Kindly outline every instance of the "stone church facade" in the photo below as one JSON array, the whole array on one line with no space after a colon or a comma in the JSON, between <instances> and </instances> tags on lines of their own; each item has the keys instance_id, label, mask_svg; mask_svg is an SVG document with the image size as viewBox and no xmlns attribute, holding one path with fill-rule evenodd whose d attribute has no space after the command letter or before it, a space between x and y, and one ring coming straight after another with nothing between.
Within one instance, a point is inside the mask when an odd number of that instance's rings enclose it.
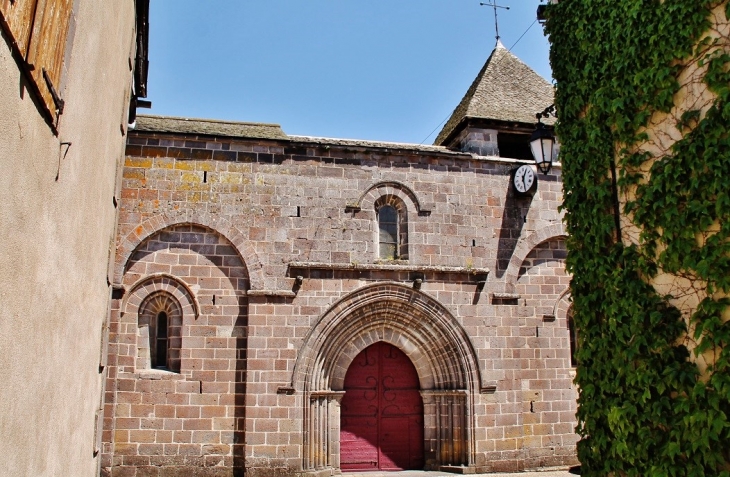
<instances>
[{"instance_id":1,"label":"stone church facade","mask_svg":"<svg viewBox=\"0 0 730 477\"><path fill-rule=\"evenodd\" d=\"M142 116L129 134L121 195L109 343L102 472L106 475L172 475L327 476L350 470L417 468L465 473L518 470L571 465L575 462L575 390L572 383L568 277L565 271L565 234L559 210L562 187L559 167L538 176L536 190L519 195L512 185L515 168L531 164L520 145L534 123L534 114L552 101L550 86L499 44L434 146L290 136L274 125Z\"/></svg>"}]
</instances>

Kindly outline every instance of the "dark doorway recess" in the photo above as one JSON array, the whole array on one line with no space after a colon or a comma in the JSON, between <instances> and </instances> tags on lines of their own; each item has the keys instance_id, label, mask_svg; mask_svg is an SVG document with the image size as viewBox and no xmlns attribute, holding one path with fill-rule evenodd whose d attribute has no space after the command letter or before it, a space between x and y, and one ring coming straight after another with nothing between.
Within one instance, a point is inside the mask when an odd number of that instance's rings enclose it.
<instances>
[{"instance_id":1,"label":"dark doorway recess","mask_svg":"<svg viewBox=\"0 0 730 477\"><path fill-rule=\"evenodd\" d=\"M345 394L341 406L341 470L346 471L395 470L422 469L424 465L423 403L419 390L419 382L416 370L408 357L396 347L384 342L378 342L363 350L353 361L346 374L344 385Z\"/></svg>"}]
</instances>

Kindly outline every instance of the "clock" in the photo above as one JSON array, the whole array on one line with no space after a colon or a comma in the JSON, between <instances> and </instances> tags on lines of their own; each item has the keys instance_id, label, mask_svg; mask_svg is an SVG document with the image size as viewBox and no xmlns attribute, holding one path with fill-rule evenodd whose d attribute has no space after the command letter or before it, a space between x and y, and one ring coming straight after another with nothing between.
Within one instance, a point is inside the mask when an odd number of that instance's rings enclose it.
<instances>
[{"instance_id":1,"label":"clock","mask_svg":"<svg viewBox=\"0 0 730 477\"><path fill-rule=\"evenodd\" d=\"M530 165L523 165L514 171L512 178L512 184L516 192L520 194L527 194L533 191L537 185L537 175Z\"/></svg>"}]
</instances>

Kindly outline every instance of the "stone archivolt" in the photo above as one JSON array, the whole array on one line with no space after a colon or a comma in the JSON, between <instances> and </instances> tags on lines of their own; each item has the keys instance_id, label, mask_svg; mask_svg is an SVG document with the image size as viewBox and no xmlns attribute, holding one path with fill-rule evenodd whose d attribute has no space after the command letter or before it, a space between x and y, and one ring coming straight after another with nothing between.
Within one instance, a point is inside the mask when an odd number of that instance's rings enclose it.
<instances>
[{"instance_id":1,"label":"stone archivolt","mask_svg":"<svg viewBox=\"0 0 730 477\"><path fill-rule=\"evenodd\" d=\"M304 470L315 471L324 467L338 467L339 432L337 408L343 387L345 374L353 359L365 348L380 341L390 343L404 352L416 367L424 400L424 426L426 446L426 467L438 469L441 465L471 466L474 462L473 421L473 395L479 391L480 379L476 356L468 336L450 313L435 300L420 292L396 283L380 283L361 288L339 301L315 324L305 340L293 373L292 387L304 394ZM326 434L313 432L315 420L333 432Z\"/></svg>"}]
</instances>

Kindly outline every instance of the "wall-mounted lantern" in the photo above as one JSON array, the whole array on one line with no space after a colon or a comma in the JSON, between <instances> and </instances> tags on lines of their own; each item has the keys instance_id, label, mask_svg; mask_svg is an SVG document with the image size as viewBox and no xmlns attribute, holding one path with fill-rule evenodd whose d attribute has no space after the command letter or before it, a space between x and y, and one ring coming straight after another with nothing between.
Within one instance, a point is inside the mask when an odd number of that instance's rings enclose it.
<instances>
[{"instance_id":1,"label":"wall-mounted lantern","mask_svg":"<svg viewBox=\"0 0 730 477\"><path fill-rule=\"evenodd\" d=\"M539 5L537 8L537 19L539 23L543 24L546 22L547 18L546 12L547 10L547 5ZM548 4L558 4L558 0L548 0Z\"/></svg>"},{"instance_id":2,"label":"wall-mounted lantern","mask_svg":"<svg viewBox=\"0 0 730 477\"><path fill-rule=\"evenodd\" d=\"M533 156L539 170L544 174L548 174L551 168L554 158L554 152L555 138L551 131L541 122L542 118L546 118L551 116L555 117L555 105L551 105L543 111L535 115L538 121L536 130L532 134L530 140L530 145Z\"/></svg>"}]
</instances>

